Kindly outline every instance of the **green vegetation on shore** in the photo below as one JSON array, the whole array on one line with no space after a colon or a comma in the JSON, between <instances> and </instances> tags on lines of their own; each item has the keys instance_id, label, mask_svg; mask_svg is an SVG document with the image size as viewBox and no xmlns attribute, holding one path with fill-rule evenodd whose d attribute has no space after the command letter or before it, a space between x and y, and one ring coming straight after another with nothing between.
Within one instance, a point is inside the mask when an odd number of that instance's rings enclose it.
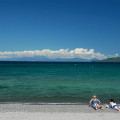
<instances>
[{"instance_id":1,"label":"green vegetation on shore","mask_svg":"<svg viewBox=\"0 0 120 120\"><path fill-rule=\"evenodd\" d=\"M120 57L116 57L118 58L115 57L113 58L108 58L106 59L93 61L94 62L120 62Z\"/></svg>"}]
</instances>

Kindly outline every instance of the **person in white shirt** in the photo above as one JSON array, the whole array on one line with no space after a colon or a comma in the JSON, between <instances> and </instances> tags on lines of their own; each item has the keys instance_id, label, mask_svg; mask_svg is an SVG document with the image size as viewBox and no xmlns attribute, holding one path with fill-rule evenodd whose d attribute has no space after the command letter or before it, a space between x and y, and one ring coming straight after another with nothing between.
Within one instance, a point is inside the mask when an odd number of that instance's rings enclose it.
<instances>
[{"instance_id":1,"label":"person in white shirt","mask_svg":"<svg viewBox=\"0 0 120 120\"><path fill-rule=\"evenodd\" d=\"M116 104L116 102L112 99L110 99L110 104L111 108L115 109L116 110L120 111L120 106Z\"/></svg>"}]
</instances>

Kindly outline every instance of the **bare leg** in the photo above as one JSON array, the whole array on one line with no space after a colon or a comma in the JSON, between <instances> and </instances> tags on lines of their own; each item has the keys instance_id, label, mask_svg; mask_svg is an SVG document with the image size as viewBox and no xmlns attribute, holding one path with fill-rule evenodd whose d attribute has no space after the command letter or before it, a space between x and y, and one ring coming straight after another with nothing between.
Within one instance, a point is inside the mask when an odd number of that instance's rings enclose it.
<instances>
[{"instance_id":1,"label":"bare leg","mask_svg":"<svg viewBox=\"0 0 120 120\"><path fill-rule=\"evenodd\" d=\"M116 107L113 109L120 111L120 109L117 107Z\"/></svg>"},{"instance_id":2,"label":"bare leg","mask_svg":"<svg viewBox=\"0 0 120 120\"><path fill-rule=\"evenodd\" d=\"M98 106L98 110L99 109L103 110L103 106Z\"/></svg>"},{"instance_id":3,"label":"bare leg","mask_svg":"<svg viewBox=\"0 0 120 120\"><path fill-rule=\"evenodd\" d=\"M101 110L103 110L103 106L101 106Z\"/></svg>"},{"instance_id":4,"label":"bare leg","mask_svg":"<svg viewBox=\"0 0 120 120\"><path fill-rule=\"evenodd\" d=\"M97 110L97 106L94 106L94 109Z\"/></svg>"}]
</instances>

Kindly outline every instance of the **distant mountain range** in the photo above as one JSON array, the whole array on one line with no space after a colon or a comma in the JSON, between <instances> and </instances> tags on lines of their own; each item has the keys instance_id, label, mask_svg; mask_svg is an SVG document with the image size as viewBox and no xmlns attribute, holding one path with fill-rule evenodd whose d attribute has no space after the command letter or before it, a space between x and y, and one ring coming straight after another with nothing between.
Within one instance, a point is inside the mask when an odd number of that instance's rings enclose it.
<instances>
[{"instance_id":1,"label":"distant mountain range","mask_svg":"<svg viewBox=\"0 0 120 120\"><path fill-rule=\"evenodd\" d=\"M44 62L48 61L47 62L51 61L56 62L88 62L95 61L98 59L90 59L90 60L79 58L68 58L70 59L66 58L68 59L63 58L62 60L62 58L58 58L52 59L42 56L37 57L39 56L36 56L32 57L27 57L17 58L13 58L9 59L11 58L7 59L4 59L4 61L46 61Z\"/></svg>"},{"instance_id":2,"label":"distant mountain range","mask_svg":"<svg viewBox=\"0 0 120 120\"><path fill-rule=\"evenodd\" d=\"M33 57L29 57L15 58L4 59L3 61L41 61L45 62L43 61L47 62L51 61L49 62L120 62L120 57L117 57L116 59L116 57L104 59L103 60L91 59L90 60L79 58L72 58L68 59L67 57L67 59L63 58L62 60L62 58L58 58L52 59L42 56L37 57L39 56L35 56Z\"/></svg>"},{"instance_id":3,"label":"distant mountain range","mask_svg":"<svg viewBox=\"0 0 120 120\"><path fill-rule=\"evenodd\" d=\"M120 62L120 57L116 57L104 59L103 60L91 59L90 60L79 58L68 58L70 59L66 58L68 59L63 58L59 58L51 59L44 56L36 56L32 57L28 57L14 58L5 59L2 61L41 61L45 62L43 61L47 62L51 61L49 62Z\"/></svg>"},{"instance_id":4,"label":"distant mountain range","mask_svg":"<svg viewBox=\"0 0 120 120\"><path fill-rule=\"evenodd\" d=\"M112 57L114 58L109 58L101 60L91 61L94 62L120 62L120 57Z\"/></svg>"}]
</instances>

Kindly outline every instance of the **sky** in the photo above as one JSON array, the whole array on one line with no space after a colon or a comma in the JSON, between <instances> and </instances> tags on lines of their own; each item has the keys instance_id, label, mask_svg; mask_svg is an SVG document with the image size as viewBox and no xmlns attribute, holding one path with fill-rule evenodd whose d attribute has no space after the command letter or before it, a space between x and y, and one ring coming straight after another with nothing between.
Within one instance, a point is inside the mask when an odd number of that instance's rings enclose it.
<instances>
[{"instance_id":1,"label":"sky","mask_svg":"<svg viewBox=\"0 0 120 120\"><path fill-rule=\"evenodd\" d=\"M0 60L19 58L30 57L39 57L43 56L50 59L63 58L71 58L94 59L104 59L111 56L119 56L120 54L120 1L118 0L0 0Z\"/></svg>"}]
</instances>

